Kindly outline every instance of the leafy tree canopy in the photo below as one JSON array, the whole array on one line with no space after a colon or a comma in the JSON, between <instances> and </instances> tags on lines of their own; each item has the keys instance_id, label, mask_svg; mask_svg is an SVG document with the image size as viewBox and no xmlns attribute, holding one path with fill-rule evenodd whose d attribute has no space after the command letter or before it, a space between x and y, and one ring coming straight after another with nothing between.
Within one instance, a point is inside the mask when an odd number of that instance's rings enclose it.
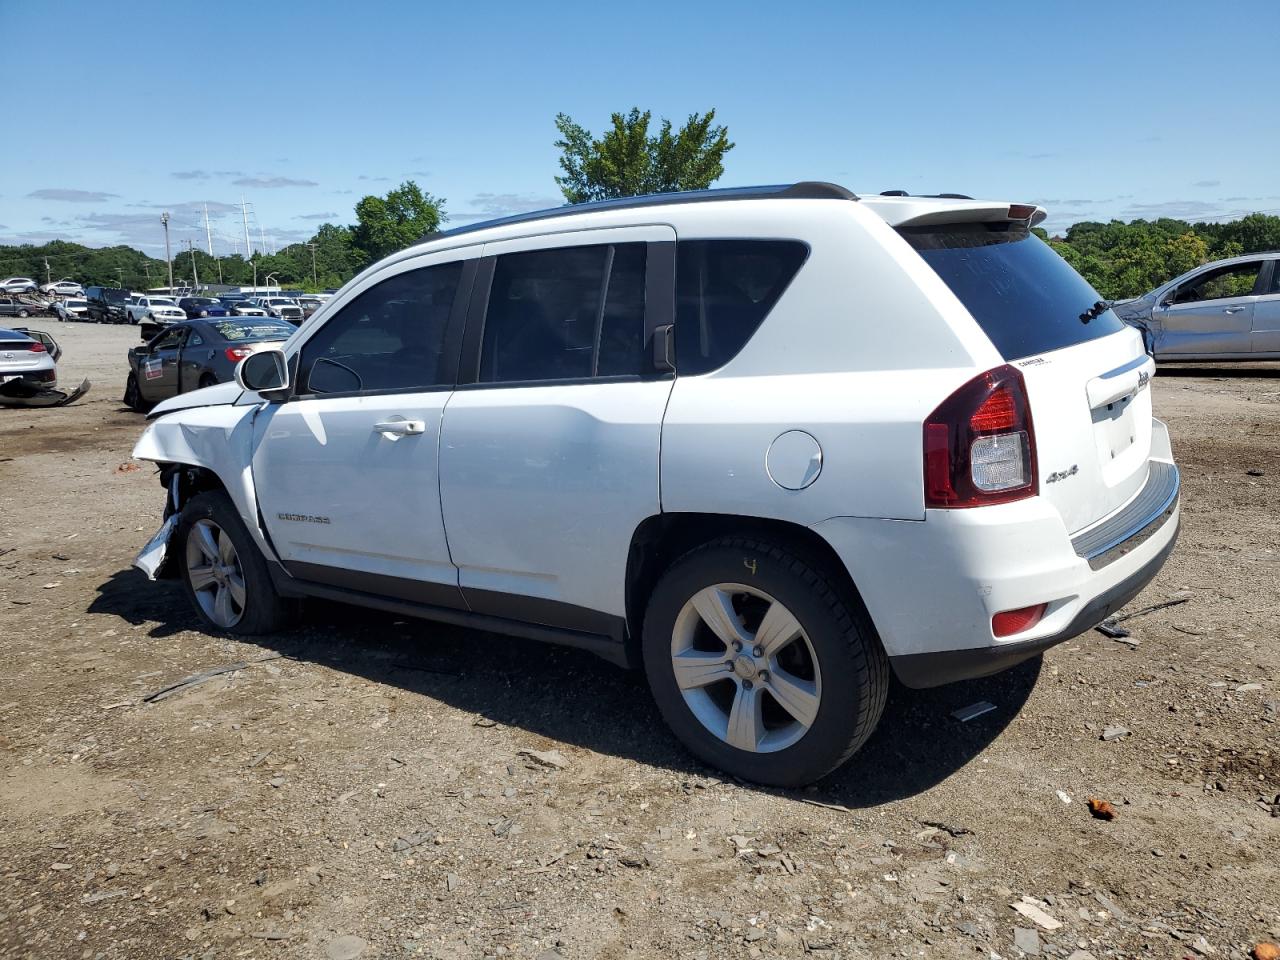
<instances>
[{"instance_id":1,"label":"leafy tree canopy","mask_svg":"<svg viewBox=\"0 0 1280 960\"><path fill-rule=\"evenodd\" d=\"M424 234L436 231L445 217L443 200L421 190L414 181L409 180L389 192L385 197L367 196L358 202L355 209L357 222L351 229L351 244L362 257L365 265L372 263L419 240Z\"/></svg>"},{"instance_id":2,"label":"leafy tree canopy","mask_svg":"<svg viewBox=\"0 0 1280 960\"><path fill-rule=\"evenodd\" d=\"M715 110L692 115L676 133L670 120L663 119L656 135L649 134L651 112L632 108L628 114L612 113L611 126L599 140L565 114L557 114L555 124L562 137L554 143L562 152L559 163L564 175L554 178L569 204L650 193L706 189L724 174L723 156L735 146L729 141L725 125L713 126Z\"/></svg>"}]
</instances>

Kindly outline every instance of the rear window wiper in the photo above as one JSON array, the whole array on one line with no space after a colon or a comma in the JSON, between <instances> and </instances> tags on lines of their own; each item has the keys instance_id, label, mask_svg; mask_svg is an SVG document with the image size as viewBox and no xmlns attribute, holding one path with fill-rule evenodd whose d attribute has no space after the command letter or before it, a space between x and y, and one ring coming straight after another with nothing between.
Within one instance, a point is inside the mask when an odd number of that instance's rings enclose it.
<instances>
[{"instance_id":1,"label":"rear window wiper","mask_svg":"<svg viewBox=\"0 0 1280 960\"><path fill-rule=\"evenodd\" d=\"M1104 300L1100 300L1087 310L1079 315L1079 318L1082 323L1087 324L1111 307L1108 302Z\"/></svg>"}]
</instances>

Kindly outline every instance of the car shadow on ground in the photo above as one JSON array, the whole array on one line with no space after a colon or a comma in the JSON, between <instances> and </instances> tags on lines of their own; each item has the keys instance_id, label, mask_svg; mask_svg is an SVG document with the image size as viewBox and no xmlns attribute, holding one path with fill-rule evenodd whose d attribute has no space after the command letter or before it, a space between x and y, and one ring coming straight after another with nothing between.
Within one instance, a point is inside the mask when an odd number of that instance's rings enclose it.
<instances>
[{"instance_id":1,"label":"car shadow on ground","mask_svg":"<svg viewBox=\"0 0 1280 960\"><path fill-rule=\"evenodd\" d=\"M1273 379L1280 378L1280 363L1273 366L1254 366L1252 361L1245 361L1243 366L1231 365L1219 366L1200 364L1162 364L1158 366L1158 376L1163 377L1243 379L1255 378L1264 379Z\"/></svg>"},{"instance_id":2,"label":"car shadow on ground","mask_svg":"<svg viewBox=\"0 0 1280 960\"><path fill-rule=\"evenodd\" d=\"M267 650L405 690L516 729L602 753L685 773L695 780L719 775L690 756L667 730L639 671L625 671L582 651L332 603L308 602L301 626L287 633L245 639ZM999 676L916 692L894 684L881 723L872 738L851 761L808 791L765 791L859 808L914 796L942 782L978 756L1017 715L1036 684L1042 662L1037 658ZM88 612L116 616L134 625L150 624L149 635L158 638L201 628L176 582L148 583L138 570L121 571L102 584ZM996 709L965 724L953 718L951 712L979 701L993 703Z\"/></svg>"}]
</instances>

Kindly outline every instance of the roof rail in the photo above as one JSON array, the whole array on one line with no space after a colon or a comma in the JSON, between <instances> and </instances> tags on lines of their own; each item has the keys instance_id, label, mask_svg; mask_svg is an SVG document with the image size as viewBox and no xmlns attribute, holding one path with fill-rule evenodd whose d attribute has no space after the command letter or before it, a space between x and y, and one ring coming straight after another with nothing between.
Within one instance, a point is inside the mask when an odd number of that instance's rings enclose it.
<instances>
[{"instance_id":1,"label":"roof rail","mask_svg":"<svg viewBox=\"0 0 1280 960\"><path fill-rule=\"evenodd\" d=\"M911 194L904 190L896 189L883 191L878 195L888 197L916 197L934 199L950 199L970 200L975 199L968 195L957 193L915 194Z\"/></svg>"},{"instance_id":2,"label":"roof rail","mask_svg":"<svg viewBox=\"0 0 1280 960\"><path fill-rule=\"evenodd\" d=\"M445 237L450 237L500 226L530 222L589 212L640 208L698 202L755 199L825 199L858 200L857 195L835 183L816 181L804 181L790 184L721 188L693 191L662 193L587 202L513 215L424 234L417 242L421 243Z\"/></svg>"}]
</instances>

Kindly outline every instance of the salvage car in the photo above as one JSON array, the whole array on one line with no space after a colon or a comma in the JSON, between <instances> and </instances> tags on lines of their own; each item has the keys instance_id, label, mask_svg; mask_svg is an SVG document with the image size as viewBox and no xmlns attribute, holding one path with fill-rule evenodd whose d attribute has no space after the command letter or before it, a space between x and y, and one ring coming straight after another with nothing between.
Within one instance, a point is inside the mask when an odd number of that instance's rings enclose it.
<instances>
[{"instance_id":1,"label":"salvage car","mask_svg":"<svg viewBox=\"0 0 1280 960\"><path fill-rule=\"evenodd\" d=\"M7 384L13 381L22 381L24 385L52 388L57 384L56 360L61 352L56 343L47 333L30 331L25 328L14 329L0 328L0 384Z\"/></svg>"},{"instance_id":2,"label":"salvage car","mask_svg":"<svg viewBox=\"0 0 1280 960\"><path fill-rule=\"evenodd\" d=\"M1193 269L1138 298L1114 302L1111 307L1121 319L1142 331L1149 352L1160 362L1204 360L1223 361L1280 359L1280 251L1246 255L1213 262Z\"/></svg>"},{"instance_id":3,"label":"salvage car","mask_svg":"<svg viewBox=\"0 0 1280 960\"><path fill-rule=\"evenodd\" d=\"M137 324L164 325L181 321L187 318L186 312L178 306L177 302L170 297L145 294L131 297L126 307L126 312L131 323Z\"/></svg>"},{"instance_id":4,"label":"salvage car","mask_svg":"<svg viewBox=\"0 0 1280 960\"><path fill-rule=\"evenodd\" d=\"M11 277L0 281L0 292L11 294L34 293L38 291L38 286L33 279L25 277Z\"/></svg>"},{"instance_id":5,"label":"salvage car","mask_svg":"<svg viewBox=\"0 0 1280 960\"><path fill-rule=\"evenodd\" d=\"M178 305L184 312L186 317L190 319L209 317L220 317L229 315L229 311L221 301L215 298L191 296L180 299Z\"/></svg>"},{"instance_id":6,"label":"salvage car","mask_svg":"<svg viewBox=\"0 0 1280 960\"><path fill-rule=\"evenodd\" d=\"M55 301L53 305L53 313L62 321L82 321L87 319L88 313L88 301L82 298L69 297L62 300Z\"/></svg>"},{"instance_id":7,"label":"salvage car","mask_svg":"<svg viewBox=\"0 0 1280 960\"><path fill-rule=\"evenodd\" d=\"M130 299L130 292L124 289L101 286L90 286L86 291L85 298L88 304L87 316L90 321L101 323L123 323L128 321L127 306Z\"/></svg>"},{"instance_id":8,"label":"salvage car","mask_svg":"<svg viewBox=\"0 0 1280 960\"><path fill-rule=\"evenodd\" d=\"M1031 229L1047 215L1035 204L954 197L860 196L834 184L808 182L586 203L433 233L365 270L283 345L267 345L238 364L235 381L159 404L133 455L160 464L166 520L135 562L149 576L176 576L205 626L234 634L270 633L287 625L301 597L320 597L575 646L644 672L664 720L696 757L742 778L781 786L807 783L843 764L879 723L892 676L918 688L996 673L1088 630L1133 598L1162 568L1179 530L1179 480L1166 427L1152 416L1150 359L1140 337Z\"/></svg>"},{"instance_id":9,"label":"salvage car","mask_svg":"<svg viewBox=\"0 0 1280 960\"><path fill-rule=\"evenodd\" d=\"M61 297L84 297L84 290L82 285L67 278L58 281L41 285L39 290L46 294Z\"/></svg>"},{"instance_id":10,"label":"salvage car","mask_svg":"<svg viewBox=\"0 0 1280 960\"><path fill-rule=\"evenodd\" d=\"M287 339L295 330L292 324L272 318L210 318L200 320L181 321L164 328L147 343L128 350L129 368L123 401L132 409L141 410L156 402L189 391L232 380L236 364L260 347Z\"/></svg>"},{"instance_id":11,"label":"salvage car","mask_svg":"<svg viewBox=\"0 0 1280 960\"><path fill-rule=\"evenodd\" d=\"M24 318L37 311L37 307L30 303L10 296L0 296L0 316L6 316Z\"/></svg>"}]
</instances>

